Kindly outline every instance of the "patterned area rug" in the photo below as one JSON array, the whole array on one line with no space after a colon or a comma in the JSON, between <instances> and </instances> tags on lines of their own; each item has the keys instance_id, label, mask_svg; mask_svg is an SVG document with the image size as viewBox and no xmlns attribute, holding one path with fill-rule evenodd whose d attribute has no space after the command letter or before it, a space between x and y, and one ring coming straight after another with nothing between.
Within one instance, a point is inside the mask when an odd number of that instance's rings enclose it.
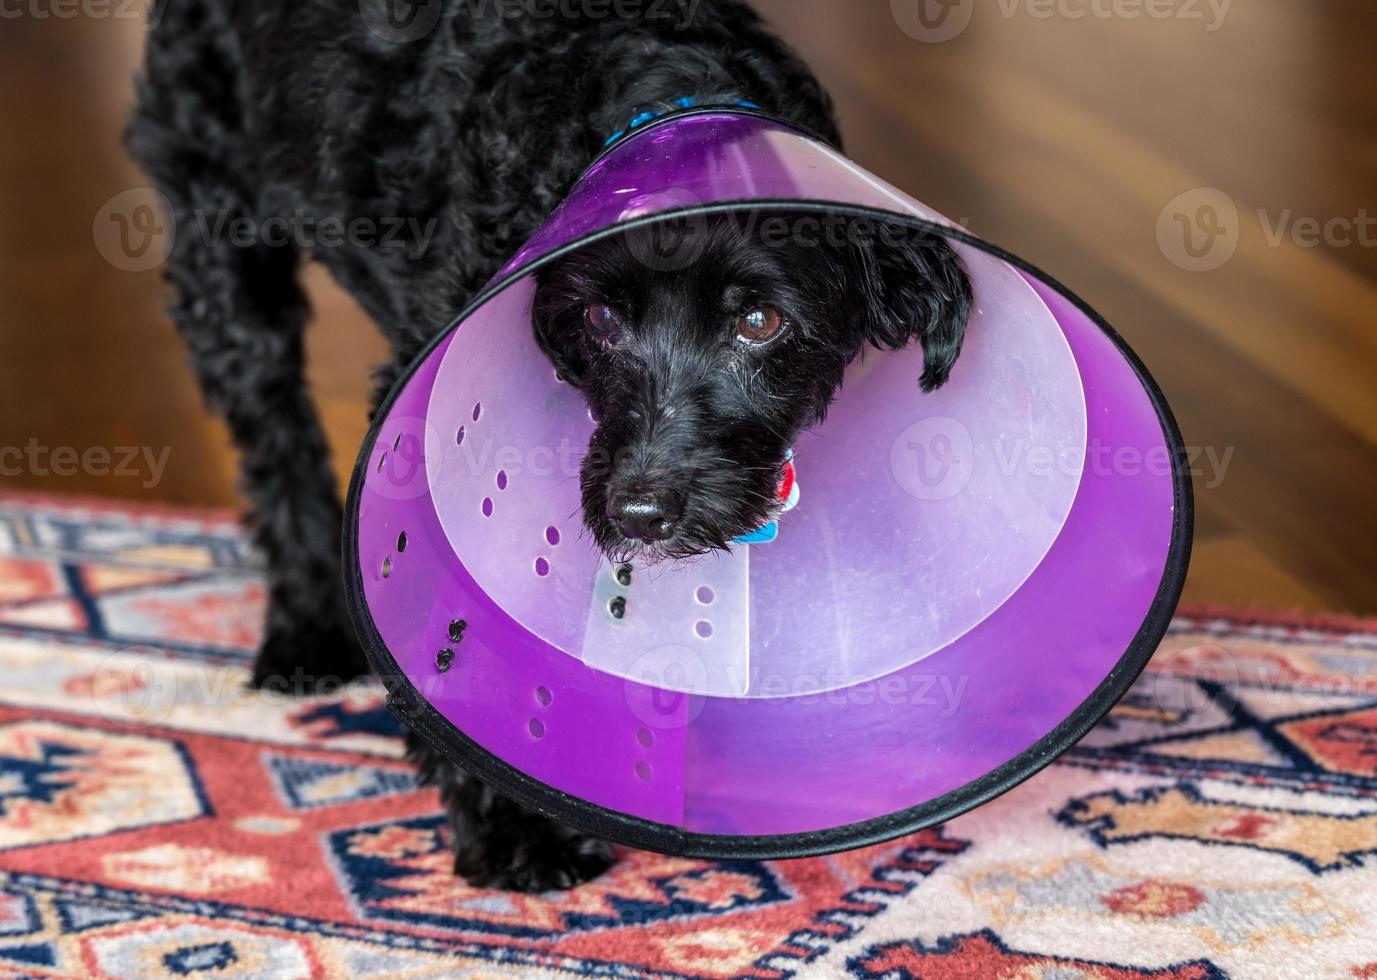
<instances>
[{"instance_id":1,"label":"patterned area rug","mask_svg":"<svg viewBox=\"0 0 1377 980\"><path fill-rule=\"evenodd\" d=\"M399 731L370 683L328 700L290 701L249 693L242 686L264 599L258 572L235 522L222 516L0 497L0 976L275 978L327 976L451 977L934 978L1377 978L1377 623L1185 614L1134 691L1095 732L1049 769L997 801L942 827L897 842L827 858L775 863L690 861L628 851L605 877L571 892L531 897L472 889L447 873L448 851L433 792L417 790L399 755Z\"/></svg>"}]
</instances>

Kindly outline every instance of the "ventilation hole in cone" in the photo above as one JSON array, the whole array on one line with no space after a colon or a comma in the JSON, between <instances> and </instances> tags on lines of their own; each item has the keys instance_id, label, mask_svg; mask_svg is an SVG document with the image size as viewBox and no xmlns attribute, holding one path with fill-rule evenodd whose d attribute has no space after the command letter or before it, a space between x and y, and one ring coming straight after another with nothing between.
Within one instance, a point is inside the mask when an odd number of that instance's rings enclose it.
<instances>
[{"instance_id":1,"label":"ventilation hole in cone","mask_svg":"<svg viewBox=\"0 0 1377 980\"><path fill-rule=\"evenodd\" d=\"M396 550L400 553L405 552L408 543L408 539L405 532L401 532L398 537Z\"/></svg>"},{"instance_id":2,"label":"ventilation hole in cone","mask_svg":"<svg viewBox=\"0 0 1377 980\"><path fill-rule=\"evenodd\" d=\"M557 527L553 526L546 527L545 534L545 538L548 544L552 546L558 545L561 539L560 533Z\"/></svg>"},{"instance_id":3,"label":"ventilation hole in cone","mask_svg":"<svg viewBox=\"0 0 1377 980\"><path fill-rule=\"evenodd\" d=\"M534 569L537 576L543 577L548 576L550 569L550 565L547 559L543 557L538 557L534 563Z\"/></svg>"},{"instance_id":4,"label":"ventilation hole in cone","mask_svg":"<svg viewBox=\"0 0 1377 980\"><path fill-rule=\"evenodd\" d=\"M649 781L652 776L651 766L643 761L638 761L634 767L635 774L641 781Z\"/></svg>"},{"instance_id":5,"label":"ventilation hole in cone","mask_svg":"<svg viewBox=\"0 0 1377 980\"><path fill-rule=\"evenodd\" d=\"M386 579L390 577L392 570L392 560L390 556L385 558L381 567L381 576Z\"/></svg>"},{"instance_id":6,"label":"ventilation hole in cone","mask_svg":"<svg viewBox=\"0 0 1377 980\"><path fill-rule=\"evenodd\" d=\"M472 421L476 422L480 419L482 412L482 406L481 402L476 402L473 407L471 415Z\"/></svg>"},{"instance_id":7,"label":"ventilation hole in cone","mask_svg":"<svg viewBox=\"0 0 1377 980\"><path fill-rule=\"evenodd\" d=\"M527 727L531 735L537 739L542 738L545 733L545 725L538 719L529 719Z\"/></svg>"},{"instance_id":8,"label":"ventilation hole in cone","mask_svg":"<svg viewBox=\"0 0 1377 980\"><path fill-rule=\"evenodd\" d=\"M709 586L700 586L695 592L695 598L701 605L709 605L715 600L715 593Z\"/></svg>"},{"instance_id":9,"label":"ventilation hole in cone","mask_svg":"<svg viewBox=\"0 0 1377 980\"><path fill-rule=\"evenodd\" d=\"M694 630L697 636L704 639L709 638L713 635L713 627L711 623L705 620L700 620L695 625Z\"/></svg>"},{"instance_id":10,"label":"ventilation hole in cone","mask_svg":"<svg viewBox=\"0 0 1377 980\"><path fill-rule=\"evenodd\" d=\"M535 689L535 698L539 705L543 707L548 707L552 702L552 694L549 689L543 686L540 686Z\"/></svg>"},{"instance_id":11,"label":"ventilation hole in cone","mask_svg":"<svg viewBox=\"0 0 1377 980\"><path fill-rule=\"evenodd\" d=\"M466 435L466 428L462 424L457 430L455 439L456 445L462 445Z\"/></svg>"},{"instance_id":12,"label":"ventilation hole in cone","mask_svg":"<svg viewBox=\"0 0 1377 980\"><path fill-rule=\"evenodd\" d=\"M647 728L640 728L636 734L636 741L643 747L650 748L654 742L654 736Z\"/></svg>"},{"instance_id":13,"label":"ventilation hole in cone","mask_svg":"<svg viewBox=\"0 0 1377 980\"><path fill-rule=\"evenodd\" d=\"M496 476L496 485L499 491L506 489L509 481L508 476L505 470L499 470Z\"/></svg>"},{"instance_id":14,"label":"ventilation hole in cone","mask_svg":"<svg viewBox=\"0 0 1377 980\"><path fill-rule=\"evenodd\" d=\"M493 500L489 497L485 497L482 502L481 506L481 510L484 517L491 517L493 513Z\"/></svg>"}]
</instances>

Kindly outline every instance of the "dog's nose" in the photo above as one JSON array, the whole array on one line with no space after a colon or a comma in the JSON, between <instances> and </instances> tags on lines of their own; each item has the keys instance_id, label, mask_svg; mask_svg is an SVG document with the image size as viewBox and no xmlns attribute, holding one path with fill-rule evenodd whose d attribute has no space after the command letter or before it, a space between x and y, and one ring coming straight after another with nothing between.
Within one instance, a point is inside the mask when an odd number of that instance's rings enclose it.
<instances>
[{"instance_id":1,"label":"dog's nose","mask_svg":"<svg viewBox=\"0 0 1377 980\"><path fill-rule=\"evenodd\" d=\"M617 524L623 535L629 539L651 542L668 540L673 534L675 521L681 516L682 508L676 496L670 493L636 493L616 492L609 499L608 514Z\"/></svg>"}]
</instances>

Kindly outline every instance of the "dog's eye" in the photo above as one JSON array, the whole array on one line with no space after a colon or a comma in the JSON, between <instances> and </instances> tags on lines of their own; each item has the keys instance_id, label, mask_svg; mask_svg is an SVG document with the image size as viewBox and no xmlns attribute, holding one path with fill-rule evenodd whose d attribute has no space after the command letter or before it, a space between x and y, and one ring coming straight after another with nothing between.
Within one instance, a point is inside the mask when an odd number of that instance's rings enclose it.
<instances>
[{"instance_id":1,"label":"dog's eye","mask_svg":"<svg viewBox=\"0 0 1377 980\"><path fill-rule=\"evenodd\" d=\"M585 318L588 325L595 335L604 340L610 341L616 339L620 333L623 325L622 317L616 310L605 304L590 303L585 309Z\"/></svg>"},{"instance_id":2,"label":"dog's eye","mask_svg":"<svg viewBox=\"0 0 1377 980\"><path fill-rule=\"evenodd\" d=\"M749 310L738 318L736 325L738 339L746 343L759 344L768 341L780 333L788 321L778 309L771 306L763 306Z\"/></svg>"}]
</instances>

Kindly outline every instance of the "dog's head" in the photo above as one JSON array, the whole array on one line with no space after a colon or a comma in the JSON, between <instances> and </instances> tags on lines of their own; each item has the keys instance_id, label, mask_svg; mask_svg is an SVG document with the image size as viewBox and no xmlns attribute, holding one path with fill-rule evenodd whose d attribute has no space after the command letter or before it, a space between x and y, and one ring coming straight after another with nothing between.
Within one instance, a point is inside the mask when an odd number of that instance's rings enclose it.
<instances>
[{"instance_id":1,"label":"dog's head","mask_svg":"<svg viewBox=\"0 0 1377 980\"><path fill-rule=\"evenodd\" d=\"M802 430L822 420L849 363L866 344L895 349L917 340L924 350L923 390L945 383L961 346L971 305L970 283L958 257L941 237L837 220L819 215L748 212L650 225L600 240L549 265L540 274L532 313L536 338L565 380L581 388L598 423L581 468L583 519L600 548L615 560L678 558L722 548L771 519L779 505L776 492L786 454Z\"/></svg>"}]
</instances>

